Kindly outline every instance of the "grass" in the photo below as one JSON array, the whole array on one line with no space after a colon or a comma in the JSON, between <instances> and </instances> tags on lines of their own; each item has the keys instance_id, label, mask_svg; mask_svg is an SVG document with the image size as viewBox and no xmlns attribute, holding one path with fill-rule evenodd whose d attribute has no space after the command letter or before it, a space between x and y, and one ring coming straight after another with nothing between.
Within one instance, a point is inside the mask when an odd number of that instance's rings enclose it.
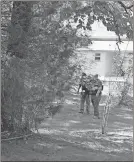
<instances>
[{"instance_id":1,"label":"grass","mask_svg":"<svg viewBox=\"0 0 134 162\"><path fill-rule=\"evenodd\" d=\"M80 101L79 99L79 95L71 95L67 94L66 97L66 101L63 107L60 112L56 114L53 118L48 118L48 120L40 124L39 130L40 134L35 134L27 140L27 145L23 140L13 141L9 143L6 142L2 143L2 161L6 160L15 161L62 161L98 161L128 161L128 160L132 161L133 128L133 124L132 111L123 106L119 107L113 107L110 111L106 134L102 135L101 133L101 129L103 110L103 106L99 107L101 119L93 119L93 108L91 105L91 114L89 117L86 113L82 114L78 114L79 108L78 106ZM106 96L102 96L103 100L101 102L105 102Z\"/></svg>"}]
</instances>

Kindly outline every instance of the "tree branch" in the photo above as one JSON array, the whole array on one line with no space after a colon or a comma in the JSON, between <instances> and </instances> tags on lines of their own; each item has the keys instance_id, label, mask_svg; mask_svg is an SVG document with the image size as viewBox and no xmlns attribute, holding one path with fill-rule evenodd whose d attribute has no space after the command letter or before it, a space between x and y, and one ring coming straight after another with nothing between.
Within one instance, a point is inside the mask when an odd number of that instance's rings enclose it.
<instances>
[{"instance_id":1,"label":"tree branch","mask_svg":"<svg viewBox=\"0 0 134 162\"><path fill-rule=\"evenodd\" d=\"M123 7L127 14L128 14L128 11L127 10L132 8L133 6L134 5L126 6L125 5L123 2L119 1L117 2Z\"/></svg>"},{"instance_id":2,"label":"tree branch","mask_svg":"<svg viewBox=\"0 0 134 162\"><path fill-rule=\"evenodd\" d=\"M119 43L117 40L116 44L118 48L119 52L120 55L120 50Z\"/></svg>"},{"instance_id":3,"label":"tree branch","mask_svg":"<svg viewBox=\"0 0 134 162\"><path fill-rule=\"evenodd\" d=\"M111 14L113 18L113 22L116 29L116 33L118 37L118 43L119 43L123 42L121 40L119 29L119 25L118 27L117 21L114 14L111 10L109 10L105 7L104 7L106 10L107 11Z\"/></svg>"}]
</instances>

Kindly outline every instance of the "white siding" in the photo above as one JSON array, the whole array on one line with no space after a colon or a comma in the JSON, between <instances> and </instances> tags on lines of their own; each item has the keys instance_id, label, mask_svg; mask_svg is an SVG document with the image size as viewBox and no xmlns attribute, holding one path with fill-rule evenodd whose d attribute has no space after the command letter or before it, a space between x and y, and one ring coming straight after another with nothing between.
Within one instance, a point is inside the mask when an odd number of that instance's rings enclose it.
<instances>
[{"instance_id":1,"label":"white siding","mask_svg":"<svg viewBox=\"0 0 134 162\"><path fill-rule=\"evenodd\" d=\"M109 52L111 51L107 52L109 51L105 52L105 76L111 76L112 71L113 59L115 53L113 52Z\"/></svg>"},{"instance_id":2,"label":"white siding","mask_svg":"<svg viewBox=\"0 0 134 162\"><path fill-rule=\"evenodd\" d=\"M91 72L93 74L99 74L101 76L105 76L105 53L100 51L95 52L94 50L93 52L89 52L89 56L88 59L90 59L90 55L92 55L92 59L94 60L94 63L92 67ZM95 61L95 53L100 53L100 61Z\"/></svg>"},{"instance_id":3,"label":"white siding","mask_svg":"<svg viewBox=\"0 0 134 162\"><path fill-rule=\"evenodd\" d=\"M109 54L109 56L108 56L108 52L102 51L95 51L85 50L82 49L78 52L78 56L81 57L81 61L83 59L85 60L85 64L83 70L88 74L99 74L101 76L106 76L108 72L109 73L110 73L112 68L111 69L112 64L112 60L111 62L112 57L111 55L112 53ZM95 53L100 53L100 61L95 61Z\"/></svg>"},{"instance_id":4,"label":"white siding","mask_svg":"<svg viewBox=\"0 0 134 162\"><path fill-rule=\"evenodd\" d=\"M75 51L78 53L78 57L82 60L84 60L84 62L83 71L87 73L88 74L100 74L98 75L102 76L106 77L111 76L112 68L113 64L113 60L114 56L115 55L117 51L103 50L92 50L87 47L83 48L80 48ZM129 57L127 53L131 52L129 51L121 51L121 56L124 57L124 53L126 57L127 56L125 60L124 69L126 69L130 64L128 60L131 58ZM95 61L95 53L100 53L101 55L100 61Z\"/></svg>"}]
</instances>

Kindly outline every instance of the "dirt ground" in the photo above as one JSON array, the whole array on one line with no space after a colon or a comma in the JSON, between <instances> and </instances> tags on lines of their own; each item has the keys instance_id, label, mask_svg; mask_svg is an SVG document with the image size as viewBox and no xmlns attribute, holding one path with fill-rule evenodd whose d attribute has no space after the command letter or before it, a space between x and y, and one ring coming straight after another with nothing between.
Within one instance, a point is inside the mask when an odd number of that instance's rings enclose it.
<instances>
[{"instance_id":1,"label":"dirt ground","mask_svg":"<svg viewBox=\"0 0 134 162\"><path fill-rule=\"evenodd\" d=\"M103 136L101 133L101 129L103 110L104 108L103 103L104 101L101 102L100 109L100 113L101 119L93 119L93 109L91 105L91 115L83 114L79 114L79 109L78 105L80 101L79 100L79 95L68 95L65 103L60 113L55 115L53 119L49 118L48 120L41 124L39 130L40 134L35 134L27 140L27 144L22 140L13 141L9 143L10 142L2 142L1 155L2 161L50 161L63 161L61 160L70 161L132 161L133 157L132 155L133 135L133 115L132 110L124 107L115 107L110 110L109 118L107 127L106 132Z\"/></svg>"}]
</instances>

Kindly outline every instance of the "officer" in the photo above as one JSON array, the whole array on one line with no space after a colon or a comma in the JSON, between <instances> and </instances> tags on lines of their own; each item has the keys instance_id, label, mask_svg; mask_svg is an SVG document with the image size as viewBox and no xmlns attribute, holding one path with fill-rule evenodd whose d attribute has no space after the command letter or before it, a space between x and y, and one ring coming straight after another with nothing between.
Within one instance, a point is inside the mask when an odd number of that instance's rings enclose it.
<instances>
[{"instance_id":1,"label":"officer","mask_svg":"<svg viewBox=\"0 0 134 162\"><path fill-rule=\"evenodd\" d=\"M91 82L92 82L92 90L91 101L94 108L94 118L96 118L100 119L99 114L99 108L98 110L100 99L101 101L101 97L103 88L102 82L98 79L98 74L94 75L94 76Z\"/></svg>"},{"instance_id":2,"label":"officer","mask_svg":"<svg viewBox=\"0 0 134 162\"><path fill-rule=\"evenodd\" d=\"M82 73L82 75L79 86L77 94L78 92L79 94L79 89L82 88L81 96L80 111L79 113L83 113L84 111L84 104L86 100L86 110L87 114L89 114L90 102L89 90L86 88L86 83L88 78L89 80L89 77L87 77L86 73Z\"/></svg>"}]
</instances>

